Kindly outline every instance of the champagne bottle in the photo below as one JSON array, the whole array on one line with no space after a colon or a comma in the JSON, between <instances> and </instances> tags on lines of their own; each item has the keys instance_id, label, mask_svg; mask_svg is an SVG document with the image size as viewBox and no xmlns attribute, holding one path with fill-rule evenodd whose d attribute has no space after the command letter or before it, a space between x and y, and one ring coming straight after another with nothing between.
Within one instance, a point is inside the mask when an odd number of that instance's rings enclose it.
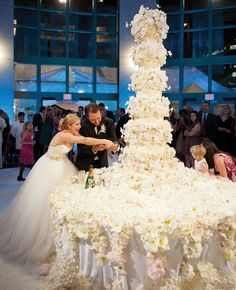
<instances>
[{"instance_id":1,"label":"champagne bottle","mask_svg":"<svg viewBox=\"0 0 236 290\"><path fill-rule=\"evenodd\" d=\"M93 171L93 165L90 165L89 170L88 176L87 176L85 188L87 189L88 188L93 188L95 185L95 181Z\"/></svg>"}]
</instances>

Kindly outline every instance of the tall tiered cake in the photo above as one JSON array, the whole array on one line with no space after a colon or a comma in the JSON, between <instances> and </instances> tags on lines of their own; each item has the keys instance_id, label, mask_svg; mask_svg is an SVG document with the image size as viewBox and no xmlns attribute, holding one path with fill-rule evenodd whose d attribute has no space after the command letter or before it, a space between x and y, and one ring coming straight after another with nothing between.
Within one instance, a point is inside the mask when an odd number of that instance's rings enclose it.
<instances>
[{"instance_id":1,"label":"tall tiered cake","mask_svg":"<svg viewBox=\"0 0 236 290\"><path fill-rule=\"evenodd\" d=\"M127 123L124 134L127 145L123 151L120 162L109 168L95 170L96 188L84 189L85 176L81 173L62 187L56 188L50 197L50 201L55 228L55 240L57 255L51 271L52 288L85 289L143 290L158 289L234 289L236 282L234 273L236 250L235 238L236 228L236 186L232 182L196 172L192 169L188 169L174 157L175 152L167 143L171 141L171 128L169 122L163 119L169 115L169 100L161 95L167 84L167 76L160 68L165 64L167 52L163 45L167 32L166 15L158 9L152 10L142 7L131 23L132 33L137 44L133 50L133 59L138 68L131 76L131 88L136 91L136 97L131 97L128 107L132 119Z\"/></svg>"}]
</instances>

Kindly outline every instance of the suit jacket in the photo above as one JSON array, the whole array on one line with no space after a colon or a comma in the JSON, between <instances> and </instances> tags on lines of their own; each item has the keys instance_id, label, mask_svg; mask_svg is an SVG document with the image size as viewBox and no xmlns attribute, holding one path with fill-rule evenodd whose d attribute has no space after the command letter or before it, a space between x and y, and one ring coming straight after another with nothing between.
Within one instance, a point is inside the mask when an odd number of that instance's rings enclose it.
<instances>
[{"instance_id":1,"label":"suit jacket","mask_svg":"<svg viewBox=\"0 0 236 290\"><path fill-rule=\"evenodd\" d=\"M97 127L97 133L98 131L97 135L95 131L95 126L90 122L88 118L87 118L81 122L81 128L79 132L82 136L87 137L91 137L101 139L108 139L112 141L116 141L114 122L110 119L108 118L102 119L100 126ZM88 171L91 164L93 164L95 157L97 156L100 161L102 167L108 167L107 150L99 151L98 151L96 155L92 150L92 146L84 145L80 144L79 146L78 144L78 152L75 164L79 170L84 170Z\"/></svg>"},{"instance_id":2,"label":"suit jacket","mask_svg":"<svg viewBox=\"0 0 236 290\"><path fill-rule=\"evenodd\" d=\"M210 113L208 113L206 121L205 130L205 134L202 134L202 138L203 137L209 138L211 141L215 142L217 131L217 123L216 116L214 114ZM199 118L201 125L202 123L203 114L200 110L199 114Z\"/></svg>"},{"instance_id":3,"label":"suit jacket","mask_svg":"<svg viewBox=\"0 0 236 290\"><path fill-rule=\"evenodd\" d=\"M35 141L38 142L39 142L40 132L43 124L42 119L42 117L40 113L38 113L34 115L33 118L33 125L34 129L36 129L38 130L34 132L35 136Z\"/></svg>"},{"instance_id":4,"label":"suit jacket","mask_svg":"<svg viewBox=\"0 0 236 290\"><path fill-rule=\"evenodd\" d=\"M127 113L123 115L118 121L116 127L116 133L117 139L120 139L122 135L121 130L121 128L122 130L124 126L130 119L130 115Z\"/></svg>"}]
</instances>

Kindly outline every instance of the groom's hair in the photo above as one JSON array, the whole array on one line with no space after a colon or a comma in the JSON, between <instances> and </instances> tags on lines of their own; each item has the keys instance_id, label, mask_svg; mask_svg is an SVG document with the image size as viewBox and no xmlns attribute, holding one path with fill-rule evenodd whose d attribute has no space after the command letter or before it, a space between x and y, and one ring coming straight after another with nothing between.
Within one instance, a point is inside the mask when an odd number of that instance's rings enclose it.
<instances>
[{"instance_id":1,"label":"groom's hair","mask_svg":"<svg viewBox=\"0 0 236 290\"><path fill-rule=\"evenodd\" d=\"M99 110L101 113L101 109L99 105L92 103L88 105L85 107L85 114L87 117L89 113L97 113Z\"/></svg>"}]
</instances>

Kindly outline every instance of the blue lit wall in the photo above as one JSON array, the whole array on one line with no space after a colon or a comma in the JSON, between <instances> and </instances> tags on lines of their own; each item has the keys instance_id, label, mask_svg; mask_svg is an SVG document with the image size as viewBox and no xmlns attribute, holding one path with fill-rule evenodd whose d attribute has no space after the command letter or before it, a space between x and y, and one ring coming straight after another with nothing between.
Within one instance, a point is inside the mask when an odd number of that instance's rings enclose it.
<instances>
[{"instance_id":1,"label":"blue lit wall","mask_svg":"<svg viewBox=\"0 0 236 290\"><path fill-rule=\"evenodd\" d=\"M120 31L119 57L119 107L125 107L125 104L129 98L133 93L128 90L128 85L130 82L130 75L133 70L132 65L129 58L129 53L130 47L134 45L134 40L130 33L130 28L126 29L125 24L126 22L130 23L136 13L138 13L140 6L143 5L152 9L156 8L156 0L138 0L134 1L120 0L120 23L119 27Z\"/></svg>"},{"instance_id":2,"label":"blue lit wall","mask_svg":"<svg viewBox=\"0 0 236 290\"><path fill-rule=\"evenodd\" d=\"M13 0L0 0L0 9L1 13L0 22L0 108L4 110L9 116L12 122L13 120L13 114L14 92L14 85L13 62L13 10L14 12L13 5Z\"/></svg>"}]
</instances>

